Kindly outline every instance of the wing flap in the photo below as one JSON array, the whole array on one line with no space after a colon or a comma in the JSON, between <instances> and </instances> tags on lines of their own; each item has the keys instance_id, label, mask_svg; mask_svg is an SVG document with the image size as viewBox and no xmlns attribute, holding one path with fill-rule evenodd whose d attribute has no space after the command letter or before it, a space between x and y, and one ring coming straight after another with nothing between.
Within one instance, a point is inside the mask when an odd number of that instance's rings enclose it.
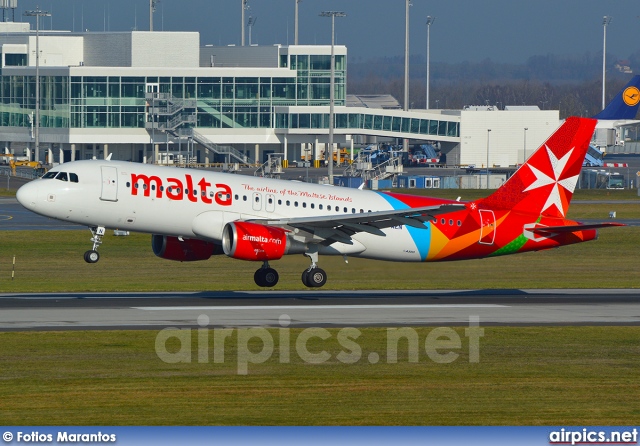
<instances>
[{"instance_id":1,"label":"wing flap","mask_svg":"<svg viewBox=\"0 0 640 446\"><path fill-rule=\"evenodd\" d=\"M345 242L345 238L360 232L364 232L379 236L384 236L382 229L400 225L405 225L421 229L425 229L424 223L438 215L459 211L465 209L465 204L446 204L405 209L329 216L299 217L276 219L255 219L251 222L272 226L287 227L302 230L314 236L329 240Z\"/></svg>"}]
</instances>

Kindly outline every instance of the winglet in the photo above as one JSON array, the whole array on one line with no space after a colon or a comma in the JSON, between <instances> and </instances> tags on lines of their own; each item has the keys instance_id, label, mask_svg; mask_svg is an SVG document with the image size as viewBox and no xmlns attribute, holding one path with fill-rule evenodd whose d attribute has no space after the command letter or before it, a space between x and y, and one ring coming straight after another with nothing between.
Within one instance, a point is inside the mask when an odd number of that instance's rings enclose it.
<instances>
[{"instance_id":1,"label":"winglet","mask_svg":"<svg viewBox=\"0 0 640 446\"><path fill-rule=\"evenodd\" d=\"M630 81L614 98L606 107L606 108L592 118L602 120L622 120L627 119L631 120L635 118L639 107L640 107L640 75L635 75Z\"/></svg>"}]
</instances>

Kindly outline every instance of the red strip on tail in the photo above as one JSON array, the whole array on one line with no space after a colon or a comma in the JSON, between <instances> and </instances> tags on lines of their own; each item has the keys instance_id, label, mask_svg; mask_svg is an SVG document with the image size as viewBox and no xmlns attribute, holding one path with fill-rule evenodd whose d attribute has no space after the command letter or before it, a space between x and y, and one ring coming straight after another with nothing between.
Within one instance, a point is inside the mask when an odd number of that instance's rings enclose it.
<instances>
[{"instance_id":1,"label":"red strip on tail","mask_svg":"<svg viewBox=\"0 0 640 446\"><path fill-rule=\"evenodd\" d=\"M570 117L496 192L481 201L481 206L493 209L511 210L530 214L564 218L566 214L581 171L582 165L597 121L593 119Z\"/></svg>"}]
</instances>

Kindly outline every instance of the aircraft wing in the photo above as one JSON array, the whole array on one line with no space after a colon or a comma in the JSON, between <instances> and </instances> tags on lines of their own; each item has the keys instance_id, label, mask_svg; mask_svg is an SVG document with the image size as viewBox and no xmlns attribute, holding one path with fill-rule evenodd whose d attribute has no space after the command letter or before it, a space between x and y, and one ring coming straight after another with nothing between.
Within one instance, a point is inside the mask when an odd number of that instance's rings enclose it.
<instances>
[{"instance_id":1,"label":"aircraft wing","mask_svg":"<svg viewBox=\"0 0 640 446\"><path fill-rule=\"evenodd\" d=\"M536 234L545 235L580 231L583 230L596 229L610 227L626 226L625 224L614 222L606 222L602 223L598 223L578 225L556 226L543 226L529 229L529 231Z\"/></svg>"},{"instance_id":2,"label":"aircraft wing","mask_svg":"<svg viewBox=\"0 0 640 446\"><path fill-rule=\"evenodd\" d=\"M405 225L425 230L424 222L428 221L438 215L459 211L465 209L465 204L444 204L442 205L362 213L308 217L300 217L276 219L263 219L251 220L252 222L266 225L293 228L310 234L316 242L332 243L336 241L351 244L351 236L362 231L375 235L384 236L382 229L395 226Z\"/></svg>"}]
</instances>

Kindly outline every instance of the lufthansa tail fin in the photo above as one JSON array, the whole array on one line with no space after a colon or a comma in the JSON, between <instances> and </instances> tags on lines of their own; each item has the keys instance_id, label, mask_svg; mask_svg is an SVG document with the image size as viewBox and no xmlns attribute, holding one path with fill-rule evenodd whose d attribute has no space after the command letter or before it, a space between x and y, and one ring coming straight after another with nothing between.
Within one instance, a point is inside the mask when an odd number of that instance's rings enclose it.
<instances>
[{"instance_id":1,"label":"lufthansa tail fin","mask_svg":"<svg viewBox=\"0 0 640 446\"><path fill-rule=\"evenodd\" d=\"M580 174L582 165L597 121L587 118L570 117L495 193L480 201L478 205L493 209L510 210L549 217L564 218L567 211Z\"/></svg>"},{"instance_id":2,"label":"lufthansa tail fin","mask_svg":"<svg viewBox=\"0 0 640 446\"><path fill-rule=\"evenodd\" d=\"M635 75L630 81L614 98L606 107L606 108L592 118L602 120L631 120L635 119L640 103L640 75Z\"/></svg>"}]
</instances>

